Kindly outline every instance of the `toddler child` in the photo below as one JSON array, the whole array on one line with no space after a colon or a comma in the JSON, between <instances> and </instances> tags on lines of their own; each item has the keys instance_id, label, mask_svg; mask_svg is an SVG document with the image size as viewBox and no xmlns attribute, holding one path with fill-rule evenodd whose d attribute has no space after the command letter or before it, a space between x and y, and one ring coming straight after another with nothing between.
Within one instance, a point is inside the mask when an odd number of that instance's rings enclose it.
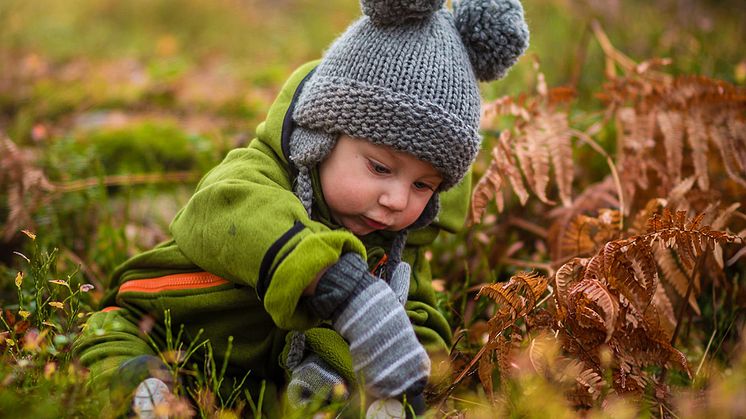
<instances>
[{"instance_id":1,"label":"toddler child","mask_svg":"<svg viewBox=\"0 0 746 419\"><path fill-rule=\"evenodd\" d=\"M431 368L427 352L448 350L450 327L437 308L424 246L432 242L442 228L453 232L462 226L468 203L469 169L481 146L478 131L480 103L477 81L501 78L527 47L528 32L519 0L461 0L449 11L442 0L362 0L363 15L334 42L320 61L303 65L289 78L248 147L234 150L199 182L195 194L171 222L171 240L128 260L113 273L113 291L103 300L104 308L92 316L74 350L90 373L92 385L115 392L135 393L136 410L172 385L159 354L170 349L168 333L176 336L181 326L184 348L208 340L216 366L226 365L225 391L243 386L255 400L262 394L269 415L279 416L279 393L285 389L291 406L301 407L315 398L347 397L359 388L375 398L402 398L419 402ZM192 357L205 360L204 350L197 350ZM147 335L140 328L149 319Z\"/></svg>"}]
</instances>

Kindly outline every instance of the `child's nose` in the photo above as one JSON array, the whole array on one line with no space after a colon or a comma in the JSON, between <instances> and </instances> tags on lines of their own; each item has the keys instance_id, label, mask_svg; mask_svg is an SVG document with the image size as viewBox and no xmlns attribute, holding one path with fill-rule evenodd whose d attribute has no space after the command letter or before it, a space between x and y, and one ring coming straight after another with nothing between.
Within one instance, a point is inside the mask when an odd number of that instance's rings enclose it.
<instances>
[{"instance_id":1,"label":"child's nose","mask_svg":"<svg viewBox=\"0 0 746 419\"><path fill-rule=\"evenodd\" d=\"M408 206L409 190L408 185L403 185L398 182L387 188L387 190L382 193L379 199L379 204L393 211L402 211Z\"/></svg>"}]
</instances>

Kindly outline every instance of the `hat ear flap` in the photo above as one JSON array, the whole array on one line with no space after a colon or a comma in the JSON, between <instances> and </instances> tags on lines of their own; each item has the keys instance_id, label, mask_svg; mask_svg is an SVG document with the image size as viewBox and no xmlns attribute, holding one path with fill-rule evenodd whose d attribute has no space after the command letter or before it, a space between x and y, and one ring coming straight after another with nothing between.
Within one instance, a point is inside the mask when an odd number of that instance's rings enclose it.
<instances>
[{"instance_id":1,"label":"hat ear flap","mask_svg":"<svg viewBox=\"0 0 746 419\"><path fill-rule=\"evenodd\" d=\"M529 32L524 17L524 13L520 0L461 0L454 2L455 23L469 56L477 79L481 81L491 81L503 77L527 48L529 43Z\"/></svg>"},{"instance_id":2,"label":"hat ear flap","mask_svg":"<svg viewBox=\"0 0 746 419\"><path fill-rule=\"evenodd\" d=\"M443 7L444 0L361 0L361 5L363 13L369 17L374 24L386 26L399 24L413 20L422 20L428 17L438 10Z\"/></svg>"}]
</instances>

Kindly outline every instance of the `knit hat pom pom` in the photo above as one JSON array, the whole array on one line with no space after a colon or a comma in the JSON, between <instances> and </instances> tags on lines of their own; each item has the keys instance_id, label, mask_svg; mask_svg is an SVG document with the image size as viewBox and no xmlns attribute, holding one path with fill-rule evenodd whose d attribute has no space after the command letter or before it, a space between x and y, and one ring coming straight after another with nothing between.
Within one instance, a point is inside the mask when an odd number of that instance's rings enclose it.
<instances>
[{"instance_id":1,"label":"knit hat pom pom","mask_svg":"<svg viewBox=\"0 0 746 419\"><path fill-rule=\"evenodd\" d=\"M363 13L369 17L374 24L383 25L395 25L414 20L422 20L427 18L443 6L444 0L361 0Z\"/></svg>"},{"instance_id":2,"label":"knit hat pom pom","mask_svg":"<svg viewBox=\"0 0 746 419\"><path fill-rule=\"evenodd\" d=\"M528 47L529 35L528 28L524 18L523 8L519 0L462 0L454 3L454 11L456 24L468 53L477 78L481 81L487 81L499 79L505 75L508 69L512 66Z\"/></svg>"}]
</instances>

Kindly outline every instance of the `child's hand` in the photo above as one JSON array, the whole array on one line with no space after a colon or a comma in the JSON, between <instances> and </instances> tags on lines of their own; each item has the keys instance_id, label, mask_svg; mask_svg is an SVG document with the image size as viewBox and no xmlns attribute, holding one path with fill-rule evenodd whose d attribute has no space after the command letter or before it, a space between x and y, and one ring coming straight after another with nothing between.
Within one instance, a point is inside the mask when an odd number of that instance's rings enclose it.
<instances>
[{"instance_id":1,"label":"child's hand","mask_svg":"<svg viewBox=\"0 0 746 419\"><path fill-rule=\"evenodd\" d=\"M338 262L327 270L319 282L314 296L308 299L309 306L319 317L333 320L333 326L349 343L355 372L362 374L362 381L367 391L376 398L397 397L404 393L416 394L422 391L430 371L430 359L417 339L411 324L397 296L387 284L371 275L364 260L357 254L349 253L342 256Z\"/></svg>"}]
</instances>

